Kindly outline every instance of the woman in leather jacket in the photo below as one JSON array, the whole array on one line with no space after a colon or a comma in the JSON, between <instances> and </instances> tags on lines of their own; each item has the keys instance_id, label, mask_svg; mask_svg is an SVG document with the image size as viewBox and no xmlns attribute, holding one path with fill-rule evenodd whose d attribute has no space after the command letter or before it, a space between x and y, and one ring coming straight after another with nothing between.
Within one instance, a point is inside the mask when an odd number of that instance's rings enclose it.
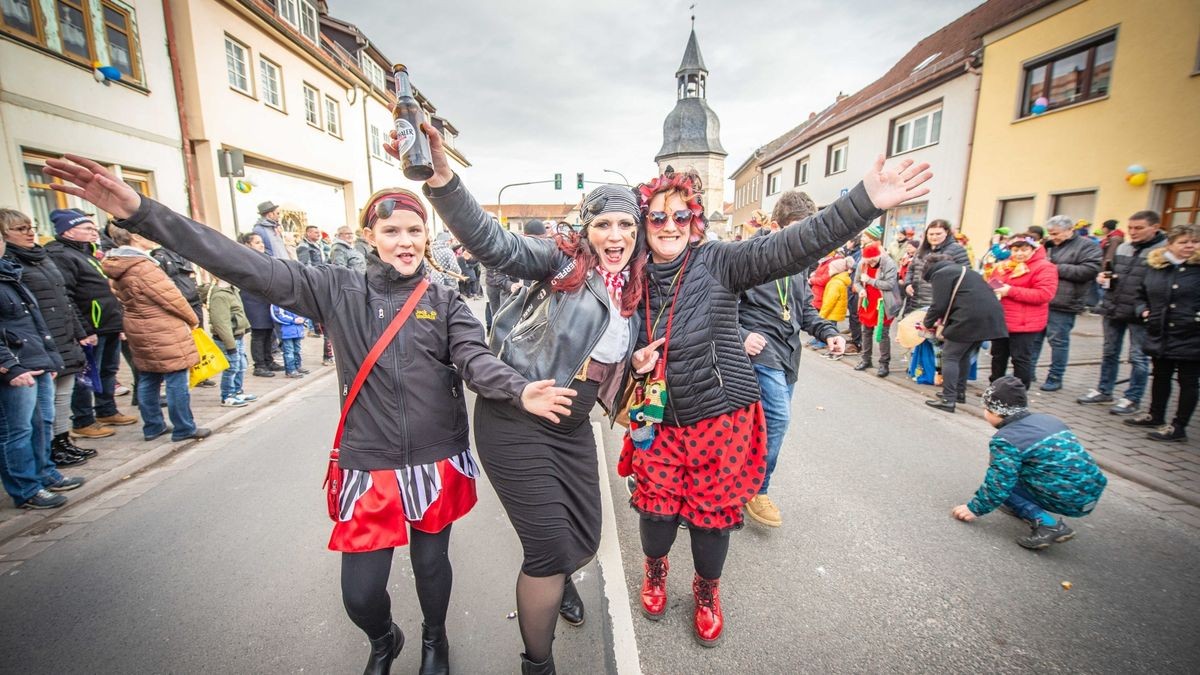
<instances>
[{"instance_id":1,"label":"woman in leather jacket","mask_svg":"<svg viewBox=\"0 0 1200 675\"><path fill-rule=\"evenodd\" d=\"M425 194L458 241L488 269L536 283L518 293L494 318L490 344L500 358L528 378L547 379L577 392L568 417L550 423L479 397L475 410L476 440L483 466L522 543L524 558L516 587L519 626L526 651L521 657L524 673L554 673L551 644L559 614L575 626L583 622L583 606L569 576L593 558L599 543L601 515L597 452L588 413L598 401L610 413L633 346L631 320L641 294L641 268L646 264L637 202L631 189L607 184L586 195L581 210L583 232L551 238L525 237L506 231L478 205L448 165L439 133L427 124L436 175L426 182Z\"/></svg>"},{"instance_id":2,"label":"woman in leather jacket","mask_svg":"<svg viewBox=\"0 0 1200 675\"><path fill-rule=\"evenodd\" d=\"M881 155L860 184L821 212L768 236L736 242L707 242L701 183L696 175L668 172L638 188L650 256L639 311L642 322L632 360L633 371L646 379L634 394L630 418L637 420L626 439L618 472L637 478L631 504L640 514L640 538L646 559L641 596L643 613L652 620L660 619L667 607L666 593L667 557L682 523L689 528L695 571L693 582L695 636L702 646L715 646L722 636L724 623L719 596L719 581L729 545L729 532L742 526L742 508L758 491L765 474L766 430L758 383L738 328L737 299L744 290L804 271L837 245L854 238L886 209L929 192L920 185L931 177L926 163L915 167L910 159L887 171Z\"/></svg>"},{"instance_id":3,"label":"woman in leather jacket","mask_svg":"<svg viewBox=\"0 0 1200 675\"><path fill-rule=\"evenodd\" d=\"M396 337L389 341L346 415L333 483L342 487L330 494L330 516L335 522L328 548L342 553L341 584L346 614L369 638L371 647L366 674L386 673L404 645L404 635L392 619L387 586L394 549L409 543L416 589L424 617L421 674L449 673L449 646L444 625L453 579L448 554L451 525L471 510L476 502L474 479L478 472L471 454L462 381L481 395L526 414L557 420L569 410L571 392L549 381L531 382L495 357L485 344L482 327L455 289L430 283ZM420 287L430 265L425 207L414 193L396 187L372 194L360 214L360 224L377 253L368 256L366 274L341 267L306 265L261 254L138 194L95 162L69 154L65 160L51 159L45 172L64 180L54 188L86 200L124 220L118 224L175 250L220 278L276 304L323 323L335 345L341 394L345 398L364 360L404 305Z\"/></svg>"}]
</instances>

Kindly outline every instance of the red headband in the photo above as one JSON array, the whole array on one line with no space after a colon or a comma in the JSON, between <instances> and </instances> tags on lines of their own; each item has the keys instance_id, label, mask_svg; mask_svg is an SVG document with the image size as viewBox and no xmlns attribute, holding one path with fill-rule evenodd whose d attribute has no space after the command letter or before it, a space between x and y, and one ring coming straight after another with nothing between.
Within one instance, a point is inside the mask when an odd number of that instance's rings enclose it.
<instances>
[{"instance_id":1,"label":"red headband","mask_svg":"<svg viewBox=\"0 0 1200 675\"><path fill-rule=\"evenodd\" d=\"M372 227L374 223L378 218L376 214L375 207L381 202L387 199L391 199L396 202L394 210L407 210L415 213L421 217L423 223L427 223L427 215L424 207L420 201L416 199L410 194L397 192L395 193L384 193L379 195L368 205L367 214L367 221L365 227Z\"/></svg>"}]
</instances>

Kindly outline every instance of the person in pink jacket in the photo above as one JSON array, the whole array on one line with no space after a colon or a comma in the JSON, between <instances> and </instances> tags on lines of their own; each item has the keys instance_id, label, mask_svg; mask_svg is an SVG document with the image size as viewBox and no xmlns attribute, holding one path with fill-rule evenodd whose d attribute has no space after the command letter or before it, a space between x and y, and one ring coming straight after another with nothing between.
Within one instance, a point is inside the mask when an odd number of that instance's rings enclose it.
<instances>
[{"instance_id":1,"label":"person in pink jacket","mask_svg":"<svg viewBox=\"0 0 1200 675\"><path fill-rule=\"evenodd\" d=\"M995 381L1006 374L1010 358L1014 374L1028 388L1033 378L1035 364L1033 358L1048 321L1050 303L1057 291L1058 271L1034 236L1027 233L1015 237L1009 242L1010 258L995 267L988 282L995 288L1004 311L1009 337L992 341L991 350L992 359L990 381Z\"/></svg>"}]
</instances>

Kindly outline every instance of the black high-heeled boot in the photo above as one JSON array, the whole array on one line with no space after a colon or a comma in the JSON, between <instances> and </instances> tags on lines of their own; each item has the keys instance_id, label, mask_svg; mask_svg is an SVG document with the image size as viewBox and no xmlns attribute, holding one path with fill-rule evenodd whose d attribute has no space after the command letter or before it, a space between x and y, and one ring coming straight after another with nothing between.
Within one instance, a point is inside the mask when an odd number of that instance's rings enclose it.
<instances>
[{"instance_id":1,"label":"black high-heeled boot","mask_svg":"<svg viewBox=\"0 0 1200 675\"><path fill-rule=\"evenodd\" d=\"M450 671L449 664L449 643L444 626L432 627L422 624L422 642L421 663L419 675L448 675Z\"/></svg>"},{"instance_id":2,"label":"black high-heeled boot","mask_svg":"<svg viewBox=\"0 0 1200 675\"><path fill-rule=\"evenodd\" d=\"M584 623L585 617L584 604L576 589L570 576L568 575L564 584L563 596L560 606L559 613L563 620L573 626L580 626Z\"/></svg>"},{"instance_id":3,"label":"black high-heeled boot","mask_svg":"<svg viewBox=\"0 0 1200 675\"><path fill-rule=\"evenodd\" d=\"M522 675L556 675L556 671L552 654L543 661L539 663L535 663L529 660L525 654L521 654L521 671Z\"/></svg>"},{"instance_id":4,"label":"black high-heeled boot","mask_svg":"<svg viewBox=\"0 0 1200 675\"><path fill-rule=\"evenodd\" d=\"M404 643L404 636L400 628L393 622L389 631L385 636L375 639L370 639L371 651L368 662L364 671L364 675L389 675L391 664L401 651Z\"/></svg>"}]
</instances>

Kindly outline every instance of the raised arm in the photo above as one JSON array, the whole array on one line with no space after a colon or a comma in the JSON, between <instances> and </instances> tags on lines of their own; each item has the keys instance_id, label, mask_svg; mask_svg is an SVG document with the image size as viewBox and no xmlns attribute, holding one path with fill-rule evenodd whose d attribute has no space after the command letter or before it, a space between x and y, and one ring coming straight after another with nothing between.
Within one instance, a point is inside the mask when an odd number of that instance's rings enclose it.
<instances>
[{"instance_id":1,"label":"raised arm","mask_svg":"<svg viewBox=\"0 0 1200 675\"><path fill-rule=\"evenodd\" d=\"M274 304L291 308L319 322L325 322L323 307L331 305L332 291L337 285L335 275L350 271L326 267L308 267L294 261L268 257L235 242L215 230L190 219L149 198L144 198L91 159L68 154L65 159L48 159L45 173L64 180L51 186L56 190L79 197L122 219L121 226L161 244L243 290L262 296Z\"/></svg>"}]
</instances>

